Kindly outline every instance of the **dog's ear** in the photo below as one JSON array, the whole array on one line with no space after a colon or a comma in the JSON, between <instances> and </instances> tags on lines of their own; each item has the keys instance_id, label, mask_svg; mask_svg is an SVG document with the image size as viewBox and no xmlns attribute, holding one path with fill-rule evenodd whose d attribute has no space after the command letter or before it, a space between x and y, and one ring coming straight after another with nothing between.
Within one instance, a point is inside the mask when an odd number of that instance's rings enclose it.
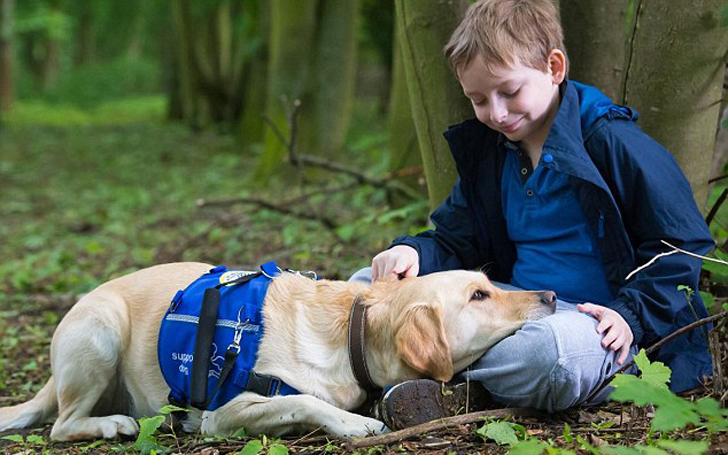
<instances>
[{"instance_id":1,"label":"dog's ear","mask_svg":"<svg viewBox=\"0 0 728 455\"><path fill-rule=\"evenodd\" d=\"M402 317L395 336L396 347L399 355L409 366L431 378L443 381L447 381L451 379L454 373L449 344L446 338L440 308L425 304L415 304L408 307Z\"/></svg>"}]
</instances>

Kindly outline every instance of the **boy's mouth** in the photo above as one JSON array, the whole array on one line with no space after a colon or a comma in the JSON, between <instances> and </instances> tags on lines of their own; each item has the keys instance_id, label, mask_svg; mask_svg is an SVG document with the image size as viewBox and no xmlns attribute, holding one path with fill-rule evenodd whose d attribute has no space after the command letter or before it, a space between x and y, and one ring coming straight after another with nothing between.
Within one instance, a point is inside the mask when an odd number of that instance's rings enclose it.
<instances>
[{"instance_id":1,"label":"boy's mouth","mask_svg":"<svg viewBox=\"0 0 728 455\"><path fill-rule=\"evenodd\" d=\"M511 123L506 125L499 128L503 133L509 133L513 132L519 127L522 120L522 118L519 118L519 119Z\"/></svg>"}]
</instances>

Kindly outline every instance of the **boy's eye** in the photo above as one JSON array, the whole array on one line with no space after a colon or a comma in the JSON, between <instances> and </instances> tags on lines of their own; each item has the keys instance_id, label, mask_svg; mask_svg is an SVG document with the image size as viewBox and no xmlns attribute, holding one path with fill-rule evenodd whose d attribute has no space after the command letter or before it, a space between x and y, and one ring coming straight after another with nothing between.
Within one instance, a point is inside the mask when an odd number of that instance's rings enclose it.
<instances>
[{"instance_id":1,"label":"boy's eye","mask_svg":"<svg viewBox=\"0 0 728 455\"><path fill-rule=\"evenodd\" d=\"M507 92L503 93L503 96L506 98L512 98L516 96L520 90L520 88L517 89L511 92Z\"/></svg>"}]
</instances>

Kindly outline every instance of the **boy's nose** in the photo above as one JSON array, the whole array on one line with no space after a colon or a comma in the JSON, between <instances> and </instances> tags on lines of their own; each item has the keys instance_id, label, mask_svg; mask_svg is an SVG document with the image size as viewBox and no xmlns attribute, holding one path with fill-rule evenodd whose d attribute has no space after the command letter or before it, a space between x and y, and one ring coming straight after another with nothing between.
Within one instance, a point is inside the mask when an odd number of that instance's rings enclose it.
<instances>
[{"instance_id":1,"label":"boy's nose","mask_svg":"<svg viewBox=\"0 0 728 455\"><path fill-rule=\"evenodd\" d=\"M506 120L508 113L504 106L500 105L496 105L495 102L491 107L489 115L492 123L499 124Z\"/></svg>"}]
</instances>

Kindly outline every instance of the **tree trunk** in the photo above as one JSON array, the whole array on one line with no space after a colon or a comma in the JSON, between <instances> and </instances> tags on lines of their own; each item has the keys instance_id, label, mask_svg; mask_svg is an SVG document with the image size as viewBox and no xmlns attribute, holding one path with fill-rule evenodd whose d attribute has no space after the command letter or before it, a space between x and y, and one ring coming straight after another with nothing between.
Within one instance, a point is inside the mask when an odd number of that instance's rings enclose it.
<instances>
[{"instance_id":1,"label":"tree trunk","mask_svg":"<svg viewBox=\"0 0 728 455\"><path fill-rule=\"evenodd\" d=\"M271 9L271 19L268 66L268 90L266 104L266 117L287 140L289 133L288 114L296 100L300 100L309 84L310 61L313 50L317 0L299 0L295 2L289 2L285 0L270 0L269 4ZM263 183L280 165L286 153L286 149L272 129L268 127L265 132L263 153L260 158L256 172L256 180ZM299 118L306 114L302 112ZM305 104L301 107L306 108Z\"/></svg>"},{"instance_id":2,"label":"tree trunk","mask_svg":"<svg viewBox=\"0 0 728 455\"><path fill-rule=\"evenodd\" d=\"M48 28L44 33L43 45L44 53L43 59L41 63L41 86L43 91L53 88L57 83L60 72L61 41L59 37ZM48 4L51 15L61 17L61 4L60 0L52 0Z\"/></svg>"},{"instance_id":3,"label":"tree trunk","mask_svg":"<svg viewBox=\"0 0 728 455\"><path fill-rule=\"evenodd\" d=\"M176 34L176 47L175 51L176 63L176 80L178 100L173 99L170 101L176 101L181 109L182 119L194 129L199 129L205 121L201 119L200 99L197 89L196 73L192 69L191 55L188 49L192 46L187 42L193 39L191 35L191 27L188 10L189 6L185 0L174 0L171 4Z\"/></svg>"},{"instance_id":4,"label":"tree trunk","mask_svg":"<svg viewBox=\"0 0 728 455\"><path fill-rule=\"evenodd\" d=\"M340 157L350 122L353 104L357 48L359 0L321 0L320 5L321 12L317 27L316 53L312 73L313 79L310 89L310 106L303 105L303 109L308 108L309 129L302 124L300 130L300 151L307 153L330 157Z\"/></svg>"},{"instance_id":5,"label":"tree trunk","mask_svg":"<svg viewBox=\"0 0 728 455\"><path fill-rule=\"evenodd\" d=\"M83 66L93 59L95 55L95 33L93 4L90 2L81 2L78 7L81 8L79 16L76 37L76 46L74 58L74 66Z\"/></svg>"},{"instance_id":6,"label":"tree trunk","mask_svg":"<svg viewBox=\"0 0 728 455\"><path fill-rule=\"evenodd\" d=\"M126 57L131 60L137 60L140 58L146 35L146 24L152 4L151 2L141 2L136 7L136 14L133 21L130 32L128 43L126 47Z\"/></svg>"},{"instance_id":7,"label":"tree trunk","mask_svg":"<svg viewBox=\"0 0 728 455\"><path fill-rule=\"evenodd\" d=\"M428 189L430 205L433 209L440 204L451 190L457 174L448 146L442 135L448 126L473 116L472 108L464 96L457 80L442 54L442 49L463 16L467 4L457 0L444 0L425 2L414 0L395 0L396 10L408 88Z\"/></svg>"},{"instance_id":8,"label":"tree trunk","mask_svg":"<svg viewBox=\"0 0 728 455\"><path fill-rule=\"evenodd\" d=\"M625 33L627 25L627 12L629 0L561 0L561 15L565 36L565 41L570 63L569 67L570 78L598 87L603 92L613 100L621 99L622 82L624 73L624 61L626 52Z\"/></svg>"},{"instance_id":9,"label":"tree trunk","mask_svg":"<svg viewBox=\"0 0 728 455\"><path fill-rule=\"evenodd\" d=\"M422 165L422 159L418 146L416 129L412 117L412 110L408 90L400 42L398 38L399 34L398 21L395 28L392 64L392 81L389 99L389 115L388 122L390 153L389 171L393 173ZM413 174L408 172L409 175L399 179L411 186L416 188L419 173Z\"/></svg>"},{"instance_id":10,"label":"tree trunk","mask_svg":"<svg viewBox=\"0 0 728 455\"><path fill-rule=\"evenodd\" d=\"M14 99L14 89L12 77L13 59L13 22L14 0L0 0L0 112L8 112L12 106Z\"/></svg>"},{"instance_id":11,"label":"tree trunk","mask_svg":"<svg viewBox=\"0 0 728 455\"><path fill-rule=\"evenodd\" d=\"M268 31L270 27L270 8L261 3L256 10L250 12L253 26L253 35L260 40L255 48L251 48L251 55L245 70L246 82L243 86L244 94L239 136L245 146L263 142L266 125L264 119L264 115L266 103L268 54Z\"/></svg>"},{"instance_id":12,"label":"tree trunk","mask_svg":"<svg viewBox=\"0 0 728 455\"><path fill-rule=\"evenodd\" d=\"M242 101L242 85L245 54L246 37L241 37L233 27L233 23L238 17L240 3L223 0L211 7L201 9L195 8L190 0L174 0L173 9L178 37L177 60L179 67L178 75L184 117L193 128L201 128L213 123L231 126L239 119Z\"/></svg>"},{"instance_id":13,"label":"tree trunk","mask_svg":"<svg viewBox=\"0 0 728 455\"><path fill-rule=\"evenodd\" d=\"M728 34L719 22L724 0L705 0L683 1L657 0L651 1L637 0L635 25L630 41L624 85L624 103L635 107L641 114L641 125L644 130L673 153L690 182L699 208L705 208L714 142L720 107L725 57L728 50Z\"/></svg>"}]
</instances>

